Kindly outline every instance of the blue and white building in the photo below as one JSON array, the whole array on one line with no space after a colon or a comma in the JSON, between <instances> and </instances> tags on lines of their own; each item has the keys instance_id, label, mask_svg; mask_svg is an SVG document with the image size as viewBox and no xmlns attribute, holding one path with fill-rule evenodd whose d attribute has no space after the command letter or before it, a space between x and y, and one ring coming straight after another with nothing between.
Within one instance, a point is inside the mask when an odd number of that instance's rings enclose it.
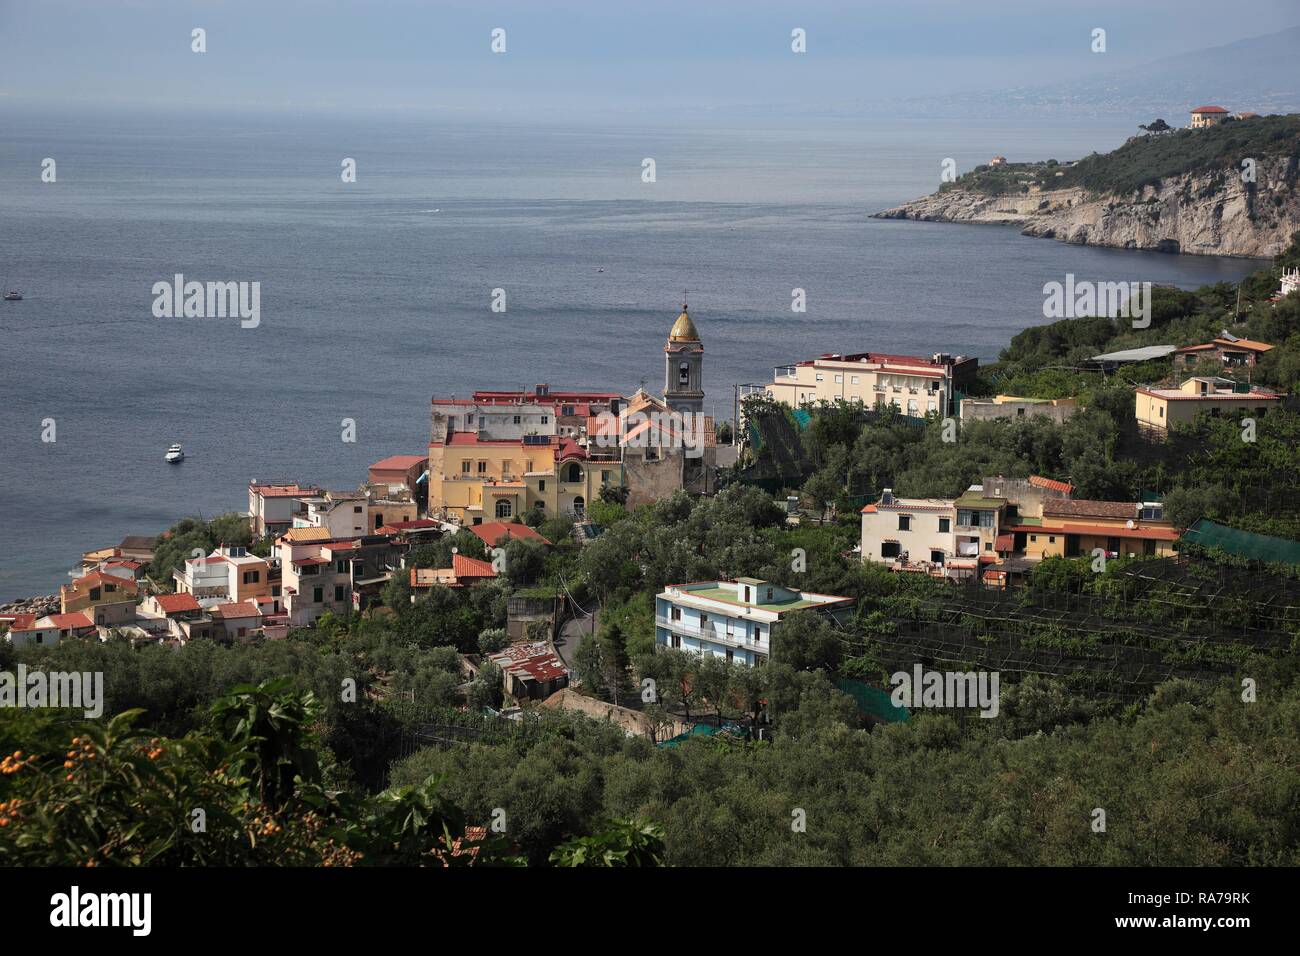
<instances>
[{"instance_id":1,"label":"blue and white building","mask_svg":"<svg viewBox=\"0 0 1300 956\"><path fill-rule=\"evenodd\" d=\"M781 617L794 611L812 609L827 615L838 621L846 619L853 606L853 598L804 592L754 578L740 578L734 581L710 581L670 585L656 597L656 644L662 646L725 657L729 661L751 665L763 663L770 654L774 630L778 640Z\"/></svg>"}]
</instances>

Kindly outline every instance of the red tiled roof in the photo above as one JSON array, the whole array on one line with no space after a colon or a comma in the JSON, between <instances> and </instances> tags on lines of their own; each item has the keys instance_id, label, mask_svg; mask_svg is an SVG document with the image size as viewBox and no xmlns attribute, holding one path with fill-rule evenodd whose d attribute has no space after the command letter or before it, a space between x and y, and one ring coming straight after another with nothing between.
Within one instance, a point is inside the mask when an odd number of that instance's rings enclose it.
<instances>
[{"instance_id":1,"label":"red tiled roof","mask_svg":"<svg viewBox=\"0 0 1300 956\"><path fill-rule=\"evenodd\" d=\"M164 614L169 614L201 610L200 606L193 594L189 593L178 593L174 594L160 594L155 596L155 601Z\"/></svg>"},{"instance_id":2,"label":"red tiled roof","mask_svg":"<svg viewBox=\"0 0 1300 956\"><path fill-rule=\"evenodd\" d=\"M496 544L504 535L512 540L521 539L538 540L545 544L551 543L533 529L521 523L488 522L477 525L472 525L468 529L487 544L491 546Z\"/></svg>"},{"instance_id":3,"label":"red tiled roof","mask_svg":"<svg viewBox=\"0 0 1300 956\"><path fill-rule=\"evenodd\" d=\"M994 548L997 552L1011 551L1014 547L1014 534L1000 534L996 537Z\"/></svg>"},{"instance_id":4,"label":"red tiled roof","mask_svg":"<svg viewBox=\"0 0 1300 956\"><path fill-rule=\"evenodd\" d=\"M1192 113L1228 113L1226 109L1216 105L1205 105L1203 106L1199 106L1190 111Z\"/></svg>"},{"instance_id":5,"label":"red tiled roof","mask_svg":"<svg viewBox=\"0 0 1300 956\"><path fill-rule=\"evenodd\" d=\"M427 461L427 455L394 455L370 465L370 470L405 470Z\"/></svg>"},{"instance_id":6,"label":"red tiled roof","mask_svg":"<svg viewBox=\"0 0 1300 956\"><path fill-rule=\"evenodd\" d=\"M29 630L33 628L36 618L34 614L26 613L11 615L0 615L0 621L8 620L11 631Z\"/></svg>"},{"instance_id":7,"label":"red tiled roof","mask_svg":"<svg viewBox=\"0 0 1300 956\"><path fill-rule=\"evenodd\" d=\"M84 612L76 612L76 613L48 615L44 620L48 620L55 627L62 629L73 629L91 627L95 626L93 620Z\"/></svg>"},{"instance_id":8,"label":"red tiled roof","mask_svg":"<svg viewBox=\"0 0 1300 956\"><path fill-rule=\"evenodd\" d=\"M1062 492L1068 494L1073 491L1073 487L1070 483L1051 479L1035 475L1031 475L1028 479L1029 485Z\"/></svg>"},{"instance_id":9,"label":"red tiled roof","mask_svg":"<svg viewBox=\"0 0 1300 956\"><path fill-rule=\"evenodd\" d=\"M1043 503L1043 516L1071 518L1085 517L1096 518L1127 519L1137 517L1137 503L1080 499L1078 500L1051 500Z\"/></svg>"},{"instance_id":10,"label":"red tiled roof","mask_svg":"<svg viewBox=\"0 0 1300 956\"><path fill-rule=\"evenodd\" d=\"M496 577L496 572L491 563L457 553L453 557L453 573L457 579L470 578L487 578Z\"/></svg>"},{"instance_id":11,"label":"red tiled roof","mask_svg":"<svg viewBox=\"0 0 1300 956\"><path fill-rule=\"evenodd\" d=\"M239 619L262 616L260 610L250 601L234 602L215 606L211 611L213 616L223 619Z\"/></svg>"},{"instance_id":12,"label":"red tiled roof","mask_svg":"<svg viewBox=\"0 0 1300 956\"><path fill-rule=\"evenodd\" d=\"M86 584L93 586L97 584L111 584L119 586L133 592L137 590L136 584L131 580L97 570L95 570L72 582L72 588L80 590L80 585Z\"/></svg>"},{"instance_id":13,"label":"red tiled roof","mask_svg":"<svg viewBox=\"0 0 1300 956\"><path fill-rule=\"evenodd\" d=\"M1165 527L1137 527L1131 528L1092 524L1066 524L1058 531L1070 534L1084 534L1088 535L1125 538L1134 538L1142 540L1161 540L1174 541L1180 536L1176 529Z\"/></svg>"}]
</instances>

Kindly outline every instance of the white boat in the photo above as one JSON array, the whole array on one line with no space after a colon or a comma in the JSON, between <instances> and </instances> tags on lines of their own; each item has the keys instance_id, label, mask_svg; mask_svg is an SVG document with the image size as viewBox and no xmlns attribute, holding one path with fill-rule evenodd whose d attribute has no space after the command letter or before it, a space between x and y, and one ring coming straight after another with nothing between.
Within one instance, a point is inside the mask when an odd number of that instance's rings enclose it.
<instances>
[{"instance_id":1,"label":"white boat","mask_svg":"<svg viewBox=\"0 0 1300 956\"><path fill-rule=\"evenodd\" d=\"M173 463L177 463L183 461L185 456L182 447L179 443L175 443L170 446L165 455L165 461Z\"/></svg>"},{"instance_id":2,"label":"white boat","mask_svg":"<svg viewBox=\"0 0 1300 956\"><path fill-rule=\"evenodd\" d=\"M3 297L5 301L20 301L24 298L21 292L14 290L10 290L5 293Z\"/></svg>"}]
</instances>

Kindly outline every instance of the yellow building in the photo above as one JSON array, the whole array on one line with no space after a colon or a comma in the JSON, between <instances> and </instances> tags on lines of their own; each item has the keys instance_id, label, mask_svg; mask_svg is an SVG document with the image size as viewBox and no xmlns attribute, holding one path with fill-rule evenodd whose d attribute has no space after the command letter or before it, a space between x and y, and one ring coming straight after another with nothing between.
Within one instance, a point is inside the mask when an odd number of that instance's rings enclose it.
<instances>
[{"instance_id":1,"label":"yellow building","mask_svg":"<svg viewBox=\"0 0 1300 956\"><path fill-rule=\"evenodd\" d=\"M124 623L134 618L138 589L134 581L98 571L94 571L60 588L61 614L71 614L84 611L97 624L110 626Z\"/></svg>"},{"instance_id":2,"label":"yellow building","mask_svg":"<svg viewBox=\"0 0 1300 956\"><path fill-rule=\"evenodd\" d=\"M1236 417L1247 417L1264 414L1268 409L1278 406L1285 396L1257 386L1235 382L1229 379L1197 376L1190 378L1176 388L1138 387L1135 391L1135 415L1140 429L1158 434L1167 433L1171 423L1188 424L1201 412Z\"/></svg>"},{"instance_id":3,"label":"yellow building","mask_svg":"<svg viewBox=\"0 0 1300 956\"><path fill-rule=\"evenodd\" d=\"M503 440L485 439L472 432L449 432L429 445L428 514L473 525L488 521L509 521L539 507L549 516L585 514L587 507L605 485L622 485L622 467L615 448L607 455L592 454L571 438L552 435L527 435L520 439Z\"/></svg>"},{"instance_id":4,"label":"yellow building","mask_svg":"<svg viewBox=\"0 0 1300 956\"><path fill-rule=\"evenodd\" d=\"M1190 128L1195 129L1219 125L1228 115L1228 111L1220 106L1212 105L1204 105L1191 110Z\"/></svg>"},{"instance_id":5,"label":"yellow building","mask_svg":"<svg viewBox=\"0 0 1300 956\"><path fill-rule=\"evenodd\" d=\"M1043 502L1041 519L1022 518L1017 524L1000 529L1010 540L1003 542L1008 550L1032 559L1088 556L1100 548L1109 557L1165 556L1174 553L1173 545L1180 533L1164 516L1160 502L1127 502L1063 499L1048 499Z\"/></svg>"}]
</instances>

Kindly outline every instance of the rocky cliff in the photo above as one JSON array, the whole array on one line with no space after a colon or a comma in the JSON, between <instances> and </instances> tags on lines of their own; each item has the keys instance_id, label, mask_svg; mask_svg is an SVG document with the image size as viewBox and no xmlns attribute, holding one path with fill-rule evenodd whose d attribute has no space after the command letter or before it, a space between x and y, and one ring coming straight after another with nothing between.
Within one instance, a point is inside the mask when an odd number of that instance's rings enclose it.
<instances>
[{"instance_id":1,"label":"rocky cliff","mask_svg":"<svg viewBox=\"0 0 1300 956\"><path fill-rule=\"evenodd\" d=\"M1053 189L1027 184L1024 192L992 195L958 185L877 214L873 218L1021 225L1023 234L1079 244L1191 254L1251 257L1270 257L1282 251L1300 225L1300 197L1293 160L1279 157L1258 162L1254 184L1242 182L1241 174L1220 170L1167 177L1125 196L1092 193L1080 187Z\"/></svg>"}]
</instances>

